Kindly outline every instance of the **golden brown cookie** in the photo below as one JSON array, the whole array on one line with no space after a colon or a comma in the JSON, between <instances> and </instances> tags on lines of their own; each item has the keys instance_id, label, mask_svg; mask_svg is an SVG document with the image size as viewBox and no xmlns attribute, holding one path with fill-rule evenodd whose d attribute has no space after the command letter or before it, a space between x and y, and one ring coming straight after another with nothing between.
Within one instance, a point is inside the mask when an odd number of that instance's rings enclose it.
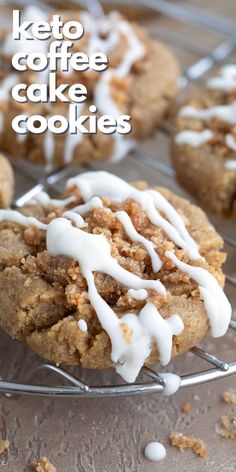
<instances>
[{"instance_id":1,"label":"golden brown cookie","mask_svg":"<svg viewBox=\"0 0 236 472\"><path fill-rule=\"evenodd\" d=\"M37 353L55 363L78 364L89 368L102 369L124 364L143 355L143 363L150 364L160 359L165 365L170 358L189 349L201 340L210 329L214 336L222 335L227 328L230 316L230 308L221 288L225 284L221 267L226 255L221 250L223 242L210 223L202 210L164 188L156 188L156 192L149 192L145 184L134 187L111 175L103 172L85 173L69 181L62 200L51 200L48 195L42 194L30 205L23 207L15 222L15 213L2 211L1 215L4 220L0 225L0 245L3 249L0 253L0 325L11 337L24 341ZM115 361L116 348L124 353ZM29 215L35 217L34 221L28 219Z\"/></svg>"},{"instance_id":2,"label":"golden brown cookie","mask_svg":"<svg viewBox=\"0 0 236 472\"><path fill-rule=\"evenodd\" d=\"M236 96L236 67L228 65L222 68L220 75L209 80L206 87L196 95L188 100L180 110L175 123L175 132L172 147L172 156L178 179L183 186L196 197L204 208L219 216L236 218Z\"/></svg>"},{"instance_id":3,"label":"golden brown cookie","mask_svg":"<svg viewBox=\"0 0 236 472\"><path fill-rule=\"evenodd\" d=\"M1 138L1 148L16 157L22 156L34 163L46 163L48 168L57 165L73 163L77 164L111 158L118 160L124 157L134 145L131 141L145 138L151 135L167 113L177 93L177 81L179 73L177 62L170 50L163 44L151 39L142 28L113 13L109 14L106 18L108 32L104 34L104 19L100 23L94 24L89 32L91 19L84 13L67 12L63 14L64 20L76 19L81 21L87 34L80 40L75 42L71 52L81 51L89 52L96 28L98 51L109 49L108 57L109 61L108 71L100 73L93 71L64 74L57 72L57 83L83 83L88 88L88 99L78 113L90 116L95 115L89 111L89 106L94 103L97 107L97 117L106 114L114 115L114 108L118 109L120 115L130 115L132 119L132 132L126 136L118 135L119 141L115 139L114 134L104 134L99 131L95 134L80 134L76 137L67 133L60 135L47 133L41 134L31 134L18 136L12 129L11 122L16 115L23 114L33 115L38 114L50 116L56 114L68 116L68 103L58 102L50 105L27 103L21 104L9 99L0 103L0 111L2 111L3 123ZM14 46L7 35L2 43L3 61L6 70L11 74L9 50L14 54ZM20 77L21 81L28 83L36 82L40 79L29 70ZM14 82L14 77L10 79L4 71L2 85L6 90L7 97L10 81ZM111 74L108 84L106 93L102 90L107 72ZM112 39L113 47L109 46ZM109 103L113 103L112 110Z\"/></svg>"}]
</instances>

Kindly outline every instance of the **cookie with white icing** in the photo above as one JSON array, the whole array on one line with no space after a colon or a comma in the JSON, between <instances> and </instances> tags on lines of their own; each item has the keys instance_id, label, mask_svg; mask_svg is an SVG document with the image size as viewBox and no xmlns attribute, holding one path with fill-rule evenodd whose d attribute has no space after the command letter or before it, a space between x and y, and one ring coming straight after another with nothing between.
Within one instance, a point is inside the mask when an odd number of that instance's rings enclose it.
<instances>
[{"instance_id":1,"label":"cookie with white icing","mask_svg":"<svg viewBox=\"0 0 236 472\"><path fill-rule=\"evenodd\" d=\"M73 163L77 164L105 159L117 161L125 157L136 145L136 141L150 136L163 119L170 107L177 92L178 66L175 58L168 48L164 45L151 39L141 27L126 20L115 11L100 20L96 20L87 13L62 13L64 20L78 19L83 25L86 33L82 39L74 42L73 52L82 51L89 55L93 52L104 52L109 58L109 67L107 71L99 73L93 71L65 73L57 71L57 83L84 83L88 89L89 97L87 103L78 105L78 115L96 116L88 110L91 104L96 105L98 111L97 116L110 115L115 118L120 115L130 115L132 119L132 132L127 136L119 134L87 134L79 133L75 134L53 135L49 133L39 135L33 134L17 136L11 128L11 122L13 117L21 113L30 115L41 114L48 116L58 114L68 116L68 103L60 103L47 105L27 103L19 104L10 99L6 100L13 85L19 80L19 76L10 70L10 59L13 54L24 47L18 42L13 42L9 33L2 42L2 56L5 67L9 69L0 85L0 120L2 133L0 141L2 148L16 157L20 155L35 163L45 163L49 169L55 166ZM28 83L41 81L47 82L47 72L34 75L31 71L23 73L22 81ZM22 19L27 18L45 19L45 13L34 7L29 7L23 14ZM38 41L37 48L41 48L44 54L49 46L46 41ZM35 41L27 41L27 49L31 46L35 48Z\"/></svg>"},{"instance_id":2,"label":"cookie with white icing","mask_svg":"<svg viewBox=\"0 0 236 472\"><path fill-rule=\"evenodd\" d=\"M3 249L0 254L0 326L12 337L26 342L35 352L57 364L80 364L84 367L101 369L112 367L128 382L134 381L143 365L159 361L166 366L172 357L187 350L197 343L209 332L215 337L223 336L227 329L231 315L231 307L223 291L224 279L221 267L226 255L221 252L223 242L201 210L163 188L150 189L143 183L134 187L116 176L102 172L89 172L68 180L62 200L52 199L43 192L19 211L0 210L0 244Z\"/></svg>"},{"instance_id":3,"label":"cookie with white icing","mask_svg":"<svg viewBox=\"0 0 236 472\"><path fill-rule=\"evenodd\" d=\"M195 196L206 209L218 215L236 218L236 65L225 65L220 71L218 76L208 80L206 89L202 90L199 94L187 101L184 107L180 109L176 121L172 150L173 161L176 169L178 179L183 186Z\"/></svg>"},{"instance_id":4,"label":"cookie with white icing","mask_svg":"<svg viewBox=\"0 0 236 472\"><path fill-rule=\"evenodd\" d=\"M12 168L8 160L1 154L0 155L0 208L7 208L11 204L13 196L14 190L14 176Z\"/></svg>"}]
</instances>

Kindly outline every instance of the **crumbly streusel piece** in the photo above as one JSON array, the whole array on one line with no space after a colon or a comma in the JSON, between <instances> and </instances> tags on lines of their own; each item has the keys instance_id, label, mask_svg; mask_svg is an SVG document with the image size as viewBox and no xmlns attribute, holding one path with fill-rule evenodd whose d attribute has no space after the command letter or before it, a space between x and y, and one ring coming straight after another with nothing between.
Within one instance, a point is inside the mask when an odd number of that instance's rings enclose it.
<instances>
[{"instance_id":1,"label":"crumbly streusel piece","mask_svg":"<svg viewBox=\"0 0 236 472\"><path fill-rule=\"evenodd\" d=\"M225 391L223 394L223 398L225 402L231 404L236 405L236 393L231 391Z\"/></svg>"},{"instance_id":2,"label":"crumbly streusel piece","mask_svg":"<svg viewBox=\"0 0 236 472\"><path fill-rule=\"evenodd\" d=\"M169 437L172 446L174 446L178 448L180 452L182 452L186 449L190 449L196 454L202 458L208 457L207 456L207 447L205 443L201 440L197 438L193 437L189 437L182 434L183 433L176 432L172 432Z\"/></svg>"},{"instance_id":3,"label":"crumbly streusel piece","mask_svg":"<svg viewBox=\"0 0 236 472\"><path fill-rule=\"evenodd\" d=\"M43 457L36 460L32 463L32 467L34 468L36 472L56 472L56 469L52 464L47 457Z\"/></svg>"},{"instance_id":4,"label":"crumbly streusel piece","mask_svg":"<svg viewBox=\"0 0 236 472\"><path fill-rule=\"evenodd\" d=\"M219 432L219 433L223 438L228 439L236 439L236 417L234 417L230 418L229 416L225 415L220 418L220 424L221 428Z\"/></svg>"},{"instance_id":5,"label":"crumbly streusel piece","mask_svg":"<svg viewBox=\"0 0 236 472\"><path fill-rule=\"evenodd\" d=\"M0 454L1 454L7 450L9 449L10 445L10 444L9 440L6 440L0 439Z\"/></svg>"},{"instance_id":6,"label":"crumbly streusel piece","mask_svg":"<svg viewBox=\"0 0 236 472\"><path fill-rule=\"evenodd\" d=\"M182 403L181 410L185 413L189 413L191 411L192 407L191 403L187 402L183 404Z\"/></svg>"}]
</instances>

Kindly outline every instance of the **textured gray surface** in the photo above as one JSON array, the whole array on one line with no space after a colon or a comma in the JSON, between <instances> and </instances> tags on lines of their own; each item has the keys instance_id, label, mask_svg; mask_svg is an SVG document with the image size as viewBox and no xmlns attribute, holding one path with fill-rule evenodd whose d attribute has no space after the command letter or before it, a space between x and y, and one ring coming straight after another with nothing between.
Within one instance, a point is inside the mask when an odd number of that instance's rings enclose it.
<instances>
[{"instance_id":1,"label":"textured gray surface","mask_svg":"<svg viewBox=\"0 0 236 472\"><path fill-rule=\"evenodd\" d=\"M0 404L0 436L9 438L11 445L10 450L0 457L0 469L9 472L31 472L29 465L34 458L43 455L48 456L57 467L57 472L153 472L187 472L191 470L195 472L232 472L236 470L235 441L221 439L217 432L217 425L220 415L236 415L236 408L228 405L222 401L222 393L229 388L236 388L236 377L180 391L174 397L166 398L159 395L123 398L83 400L71 400L19 397L9 400L2 397ZM16 379L26 382L31 366L39 363L40 359L18 343L9 340L6 335L0 334L0 373L4 379ZM182 454L168 444L168 436L173 430L201 438L207 443L209 454L207 459L199 459L190 450ZM152 184L158 183L179 190L176 184L154 171L147 171L142 164L130 159L116 168L116 172L129 180L138 179L147 179ZM203 345L211 352L218 353L224 361L236 358L235 336L230 332L225 338L216 342L208 339ZM157 439L167 446L167 459L161 463L151 463L143 456L143 449L148 442ZM175 361L171 369L177 372L186 372L208 367L205 363L199 361L190 353ZM155 154L158 146L159 158L166 161L168 157L168 145L166 137L163 135L156 140L145 144L145 149ZM199 57L196 53L183 51L176 43L175 50L183 66L187 67ZM205 31L202 41L205 45L214 46L223 40ZM29 188L32 184L29 178L17 176L17 197L21 193L22 187ZM186 26L181 28L186 36L190 34L197 41L200 33ZM193 408L189 414L184 414L181 410L181 405L185 402L191 402ZM159 18L159 24L164 27L177 27L174 22ZM235 12L233 0L224 3L226 10ZM228 268L234 274L235 260L233 253ZM153 32L156 28L156 19L148 23ZM222 9L222 4L219 0L213 4L216 9ZM40 379L42 383L48 383L48 374ZM160 30L159 36L166 36L165 30ZM233 235L236 226L227 229ZM229 293L233 301L233 290L229 288Z\"/></svg>"},{"instance_id":2,"label":"textured gray surface","mask_svg":"<svg viewBox=\"0 0 236 472\"><path fill-rule=\"evenodd\" d=\"M235 414L236 409L222 401L222 393L229 388L236 387L236 377L224 380L180 391L174 397L168 398L158 395L125 398L69 400L20 397L9 400L5 398L1 400L0 415L1 434L9 438L11 445L10 450L1 456L1 469L11 472L28 472L32 469L28 465L36 456L47 455L57 467L57 472L153 472L157 470L161 472L194 471L233 472L236 468L235 441L220 438L216 430L219 417L226 414ZM8 340L6 335L1 335L0 342L1 372L9 378L17 376L22 380L26 377L31 365L35 365L40 360L21 345ZM168 436L172 430L199 437L207 443L209 454L207 459L200 459L190 451L181 454L168 444ZM143 456L143 449L148 442L155 439L162 441L167 447L167 459L161 463L152 463ZM175 361L174 371L180 372L195 368L206 367L206 364L196 360L193 355L189 354ZM231 333L216 343L223 359L230 359L235 351L235 338ZM192 402L192 411L188 414L181 412L181 405L185 402ZM210 339L205 345L213 353L214 345Z\"/></svg>"}]
</instances>

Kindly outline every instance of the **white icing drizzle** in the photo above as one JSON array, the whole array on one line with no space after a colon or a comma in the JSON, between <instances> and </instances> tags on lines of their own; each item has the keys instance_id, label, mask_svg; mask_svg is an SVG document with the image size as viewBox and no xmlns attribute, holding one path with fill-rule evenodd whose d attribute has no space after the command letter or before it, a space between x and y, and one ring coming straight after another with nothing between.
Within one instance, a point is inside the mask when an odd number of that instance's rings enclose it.
<instances>
[{"instance_id":1,"label":"white icing drizzle","mask_svg":"<svg viewBox=\"0 0 236 472\"><path fill-rule=\"evenodd\" d=\"M236 101L235 101L228 105L224 105L214 106L209 108L203 109L198 109L194 107L190 106L186 106L181 109L179 113L180 116L185 117L194 118L198 118L208 122L213 118L217 117L226 122L233 125L236 125Z\"/></svg>"},{"instance_id":2,"label":"white icing drizzle","mask_svg":"<svg viewBox=\"0 0 236 472\"><path fill-rule=\"evenodd\" d=\"M234 160L228 160L225 164L225 168L228 170L236 170L236 159Z\"/></svg>"},{"instance_id":3,"label":"white icing drizzle","mask_svg":"<svg viewBox=\"0 0 236 472\"><path fill-rule=\"evenodd\" d=\"M147 444L147 446L145 448L144 453L147 458L152 461L158 461L163 460L166 456L166 448L160 442L154 441Z\"/></svg>"},{"instance_id":4,"label":"white icing drizzle","mask_svg":"<svg viewBox=\"0 0 236 472\"><path fill-rule=\"evenodd\" d=\"M162 295L166 295L166 289L159 280L145 280L129 272L118 264L117 260L112 258L110 244L103 234L94 234L88 233L72 226L70 222L64 218L57 218L49 222L47 234L47 243L48 251L53 255L65 255L74 258L80 262L80 266L82 273L102 272L109 275L125 286L136 289L145 288L149 288L154 290ZM66 251L66 255L63 251Z\"/></svg>"},{"instance_id":5,"label":"white icing drizzle","mask_svg":"<svg viewBox=\"0 0 236 472\"><path fill-rule=\"evenodd\" d=\"M68 180L67 187L77 186L84 201L88 202L93 196L106 197L114 201L124 202L127 199L132 199L138 202L146 213L150 221L156 226L160 226L176 245L184 249L188 250L189 254L192 259L201 259L196 242L192 239L187 230L182 219L178 213L159 192L153 190L141 191L134 188L134 187L118 177L103 171L98 172L88 172ZM164 211L171 223L168 222L157 210Z\"/></svg>"},{"instance_id":6,"label":"white icing drizzle","mask_svg":"<svg viewBox=\"0 0 236 472\"><path fill-rule=\"evenodd\" d=\"M173 315L170 319L164 320L153 304L147 303L138 315L132 313L128 313L119 318L97 291L94 280L93 272L100 272L108 274L128 288L143 289L151 288L165 296L166 290L159 280L144 280L122 268L111 255L111 250L108 240L102 235L90 234L72 226L70 222L63 218L58 218L49 223L47 233L47 251L54 256L62 255L74 258L79 262L81 272L88 284L88 294L90 302L95 310L103 328L109 335L112 346L112 352L111 357L114 363L118 363L116 370L126 381L133 382L151 351L152 332L154 338L159 342L158 349L160 349L161 361L166 362L170 359L170 347L173 335L179 333L180 327L183 329L181 318L177 322L177 315ZM122 333L122 324L127 324L131 331L131 341L127 342ZM150 314L154 319L150 327ZM166 344L167 351L163 352ZM160 324L162 328L162 334L160 330ZM140 342L143 348L140 349ZM152 331L155 326L155 332Z\"/></svg>"},{"instance_id":7,"label":"white icing drizzle","mask_svg":"<svg viewBox=\"0 0 236 472\"><path fill-rule=\"evenodd\" d=\"M0 86L0 100L2 101L6 100L12 88L17 82L18 78L18 74L13 73L8 75L7 76L1 83Z\"/></svg>"},{"instance_id":8,"label":"white icing drizzle","mask_svg":"<svg viewBox=\"0 0 236 472\"><path fill-rule=\"evenodd\" d=\"M122 224L126 232L126 233L131 240L142 244L145 248L151 259L152 263L152 267L154 272L158 272L161 268L162 266L162 262L156 251L156 248L154 244L146 238L141 235L136 230L129 215L124 211L118 211L120 212L116 212L116 216L118 219Z\"/></svg>"},{"instance_id":9,"label":"white icing drizzle","mask_svg":"<svg viewBox=\"0 0 236 472\"><path fill-rule=\"evenodd\" d=\"M145 53L145 48L143 44L137 37L132 26L126 21L122 20L123 21L118 21L117 27L119 32L125 35L128 41L128 48L125 54L121 63L117 68L116 73L121 77L125 77L131 70L134 63L140 60L144 57Z\"/></svg>"},{"instance_id":10,"label":"white icing drizzle","mask_svg":"<svg viewBox=\"0 0 236 472\"><path fill-rule=\"evenodd\" d=\"M32 205L37 203L43 206L44 207L50 206L63 207L68 205L76 200L76 196L71 196L64 199L55 199L51 198L47 192L43 191L42 191L35 195L34 198L29 201L28 204Z\"/></svg>"},{"instance_id":11,"label":"white icing drizzle","mask_svg":"<svg viewBox=\"0 0 236 472\"><path fill-rule=\"evenodd\" d=\"M166 319L164 319L158 311L155 305L151 303L147 303L141 311L139 315L140 320L142 325L149 334L156 340L156 344L158 348L160 356L160 361L163 366L167 365L170 361L171 357L172 345L172 341L173 335L179 335L184 330L184 326L182 321L179 315L173 315Z\"/></svg>"},{"instance_id":12,"label":"white icing drizzle","mask_svg":"<svg viewBox=\"0 0 236 472\"><path fill-rule=\"evenodd\" d=\"M117 32L125 35L128 41L128 47L121 63L116 69L111 69L103 72L95 87L94 93L95 101L98 110L105 115L110 115L117 119L122 113L111 95L111 82L113 77L117 76L122 78L127 76L130 72L135 62L142 59L145 54L145 49L143 44L137 37L132 27L117 14L113 14L111 18L115 19L114 26L116 28ZM135 141L116 133L114 136L115 145L113 153L110 159L113 162L117 162L124 158L136 145Z\"/></svg>"},{"instance_id":13,"label":"white icing drizzle","mask_svg":"<svg viewBox=\"0 0 236 472\"><path fill-rule=\"evenodd\" d=\"M193 118L198 118L208 123L214 118L218 118L233 126L236 125L236 101L235 101L227 105L220 105L202 109L198 109L191 106L186 106L181 109L178 116ZM217 89L227 93L229 93L236 88L236 65L229 65L223 66L220 70L219 76L211 78L207 82L207 87L211 89ZM213 131L206 129L202 131L184 130L176 134L175 138L175 142L180 145L183 144L189 145L193 147L198 147L211 140L213 136ZM225 134L225 145L231 150L236 151L236 143L235 139L231 133ZM232 159L230 160L225 160L224 167L229 170L236 170L236 159Z\"/></svg>"},{"instance_id":14,"label":"white icing drizzle","mask_svg":"<svg viewBox=\"0 0 236 472\"><path fill-rule=\"evenodd\" d=\"M0 133L2 133L4 124L4 113L0 111Z\"/></svg>"},{"instance_id":15,"label":"white icing drizzle","mask_svg":"<svg viewBox=\"0 0 236 472\"><path fill-rule=\"evenodd\" d=\"M125 138L125 137L116 133L113 136L115 144L114 150L112 155L109 160L111 161L109 162L115 163L120 161L125 157L132 151L135 149L136 145L137 145L135 140Z\"/></svg>"},{"instance_id":16,"label":"white icing drizzle","mask_svg":"<svg viewBox=\"0 0 236 472\"><path fill-rule=\"evenodd\" d=\"M165 396L170 396L177 392L180 387L181 383L181 379L178 375L171 373L158 373L159 377L164 381L163 394Z\"/></svg>"},{"instance_id":17,"label":"white icing drizzle","mask_svg":"<svg viewBox=\"0 0 236 472\"><path fill-rule=\"evenodd\" d=\"M118 107L116 103L113 99L111 95L111 83L113 75L115 75L114 69L111 70L108 70L102 73L101 77L95 86L94 91L94 100L98 110L104 115L110 115L116 119L123 113ZM113 136L114 142L114 150L112 155L109 160L112 162L118 162L123 158L133 149L134 149L136 144L135 141L121 135L116 132Z\"/></svg>"},{"instance_id":18,"label":"white icing drizzle","mask_svg":"<svg viewBox=\"0 0 236 472\"><path fill-rule=\"evenodd\" d=\"M193 251L192 239L188 233L180 216L165 198L154 191L139 191L120 179L104 172L90 172L69 180L67 186L77 185L85 204L65 212L62 217L56 217L47 226L33 217L27 217L13 210L0 210L0 221L12 221L27 226L31 224L46 231L46 244L48 253L54 256L62 256L70 257L78 261L81 273L87 282L89 300L97 315L102 327L107 333L111 342L111 359L115 364L117 372L128 382L134 382L140 370L149 357L154 341L157 347L162 365L167 365L171 358L173 337L181 334L184 328L183 322L179 314L173 314L166 319L162 317L157 308L148 298L148 289L152 289L165 298L167 293L163 284L158 280L151 280L143 279L125 269L111 254L111 245L104 235L90 233L83 229L85 222L79 212L85 214L97 205L100 209L102 202L99 197L107 197L115 201L123 202L128 198L133 198L139 202L150 218L150 202L152 202L151 215L153 220L153 212L158 215L157 221L163 226L163 222L157 210L164 212L169 220L169 229L170 239L176 238L176 232L181 241ZM173 252L167 251L165 255L181 270L186 273L199 284L199 288L209 319L213 336L220 336L224 334L228 326L231 314L231 307L216 279L207 271L199 267L195 267L178 260ZM94 275L97 271L108 275L128 289L128 295L138 300L147 300L139 313L126 313L119 317L97 291ZM154 260L155 265L158 261L154 257L154 247L147 244L148 240L140 235L134 227L127 213L120 211L115 214L119 219L126 229L128 236L141 243ZM165 382L163 393L167 395L173 394L180 385L180 378L172 374L159 374ZM45 204L49 198L46 194L40 197ZM80 323L79 327L83 331L86 325ZM193 247L197 252L197 244Z\"/></svg>"},{"instance_id":19,"label":"white icing drizzle","mask_svg":"<svg viewBox=\"0 0 236 472\"><path fill-rule=\"evenodd\" d=\"M129 23L122 19L118 13L112 12L107 16L96 20L90 16L87 12L82 12L80 15L82 23L85 29L86 33L89 33L89 39L87 49L88 54L100 51L107 55L118 46L120 38L120 34L124 34L128 42L128 47L121 63L116 69L111 69L106 71L101 74L95 86L94 93L94 102L99 112L105 115L110 115L116 119L122 114L111 95L111 83L113 76L125 77L129 74L134 63L138 60L142 59L145 53L145 49L143 44L137 37L132 27ZM111 159L112 162L117 162L126 156L136 145L135 141L117 133L113 135L114 143L114 150ZM73 157L73 149L82 142L83 137L82 133L72 140L69 134L67 148L65 148L65 162L70 162ZM107 35L103 38L99 37L101 33Z\"/></svg>"},{"instance_id":20,"label":"white icing drizzle","mask_svg":"<svg viewBox=\"0 0 236 472\"><path fill-rule=\"evenodd\" d=\"M51 171L53 167L53 161L55 146L54 136L52 132L49 129L44 135L43 146L44 154L46 162L46 167L47 171Z\"/></svg>"},{"instance_id":21,"label":"white icing drizzle","mask_svg":"<svg viewBox=\"0 0 236 472\"><path fill-rule=\"evenodd\" d=\"M78 212L82 216L87 214L90 211L96 208L103 208L103 204L102 200L98 197L94 197L86 203L78 206L74 208L73 209L74 212Z\"/></svg>"},{"instance_id":22,"label":"white icing drizzle","mask_svg":"<svg viewBox=\"0 0 236 472\"><path fill-rule=\"evenodd\" d=\"M185 130L180 132L176 134L175 138L175 142L180 145L185 144L189 145L193 147L198 147L212 139L213 135L212 131L207 129L205 129L205 130L197 132L198 131Z\"/></svg>"},{"instance_id":23,"label":"white icing drizzle","mask_svg":"<svg viewBox=\"0 0 236 472\"><path fill-rule=\"evenodd\" d=\"M232 134L228 133L225 137L225 141L228 147L234 151L236 151L236 141Z\"/></svg>"},{"instance_id":24,"label":"white icing drizzle","mask_svg":"<svg viewBox=\"0 0 236 472\"><path fill-rule=\"evenodd\" d=\"M119 17L119 14L115 12L111 12L107 17L98 18L95 20L87 11L82 11L80 14L80 18L83 25L86 33L89 33L90 37L87 49L88 55L90 55L98 51L108 54L118 46L119 42L119 37L118 33L116 29L116 24ZM100 36L101 33L105 35L105 39Z\"/></svg>"},{"instance_id":25,"label":"white icing drizzle","mask_svg":"<svg viewBox=\"0 0 236 472\"><path fill-rule=\"evenodd\" d=\"M166 256L181 270L189 275L189 277L196 281L199 286L199 290L204 302L206 311L207 311L211 329L211 333L213 337L219 337L224 335L228 327L232 313L232 309L230 304L222 289L212 274L203 268L191 266L179 260L174 253L170 251L166 251Z\"/></svg>"},{"instance_id":26,"label":"white icing drizzle","mask_svg":"<svg viewBox=\"0 0 236 472\"><path fill-rule=\"evenodd\" d=\"M16 84L18 79L18 75L13 73L8 75L7 76L1 83L0 86L0 101L3 102L8 99L10 91L11 91L12 87ZM0 132L4 131L3 130L4 120L4 114L1 110L0 113Z\"/></svg>"},{"instance_id":27,"label":"white icing drizzle","mask_svg":"<svg viewBox=\"0 0 236 472\"><path fill-rule=\"evenodd\" d=\"M230 92L235 89L236 89L236 65L232 65L230 64L222 67L219 72L220 72L219 76L211 78L207 81L207 87L213 89L221 90L225 92Z\"/></svg>"},{"instance_id":28,"label":"white icing drizzle","mask_svg":"<svg viewBox=\"0 0 236 472\"><path fill-rule=\"evenodd\" d=\"M85 321L86 320L80 319L77 324L78 324L79 329L83 332L87 332L88 331L87 322Z\"/></svg>"},{"instance_id":29,"label":"white icing drizzle","mask_svg":"<svg viewBox=\"0 0 236 472\"><path fill-rule=\"evenodd\" d=\"M27 227L27 226L32 225L44 230L47 229L47 225L41 222L35 218L30 216L25 216L17 211L9 209L5 209L7 210L0 210L0 222L7 221L13 222Z\"/></svg>"},{"instance_id":30,"label":"white icing drizzle","mask_svg":"<svg viewBox=\"0 0 236 472\"><path fill-rule=\"evenodd\" d=\"M83 138L83 133L77 130L77 132L76 133L72 133L68 132L65 134L64 157L64 163L69 163L73 160L74 152L77 146L82 142ZM76 112L78 118L81 114L84 107L84 103L73 103L76 107Z\"/></svg>"},{"instance_id":31,"label":"white icing drizzle","mask_svg":"<svg viewBox=\"0 0 236 472\"><path fill-rule=\"evenodd\" d=\"M234 151L236 151L236 141L233 135L229 133L225 135L225 141L227 146ZM228 170L236 170L236 158L234 159L227 160L224 167Z\"/></svg>"},{"instance_id":32,"label":"white icing drizzle","mask_svg":"<svg viewBox=\"0 0 236 472\"><path fill-rule=\"evenodd\" d=\"M67 211L63 213L63 217L70 219L75 225L77 228L81 228L86 225L83 218L75 212L73 211Z\"/></svg>"},{"instance_id":33,"label":"white icing drizzle","mask_svg":"<svg viewBox=\"0 0 236 472\"><path fill-rule=\"evenodd\" d=\"M199 132L187 130L178 133L175 137L175 142L180 145L184 144L189 145L193 147L198 147L212 139L213 135L212 131L207 129ZM236 142L233 136L230 133L225 136L225 143L228 147L234 151L236 151ZM225 169L232 170L236 170L236 159L232 159L226 161L224 165Z\"/></svg>"},{"instance_id":34,"label":"white icing drizzle","mask_svg":"<svg viewBox=\"0 0 236 472\"><path fill-rule=\"evenodd\" d=\"M147 290L143 289L136 290L132 289L129 289L128 292L128 296L130 296L130 297L140 301L147 299L148 295L148 294Z\"/></svg>"}]
</instances>

